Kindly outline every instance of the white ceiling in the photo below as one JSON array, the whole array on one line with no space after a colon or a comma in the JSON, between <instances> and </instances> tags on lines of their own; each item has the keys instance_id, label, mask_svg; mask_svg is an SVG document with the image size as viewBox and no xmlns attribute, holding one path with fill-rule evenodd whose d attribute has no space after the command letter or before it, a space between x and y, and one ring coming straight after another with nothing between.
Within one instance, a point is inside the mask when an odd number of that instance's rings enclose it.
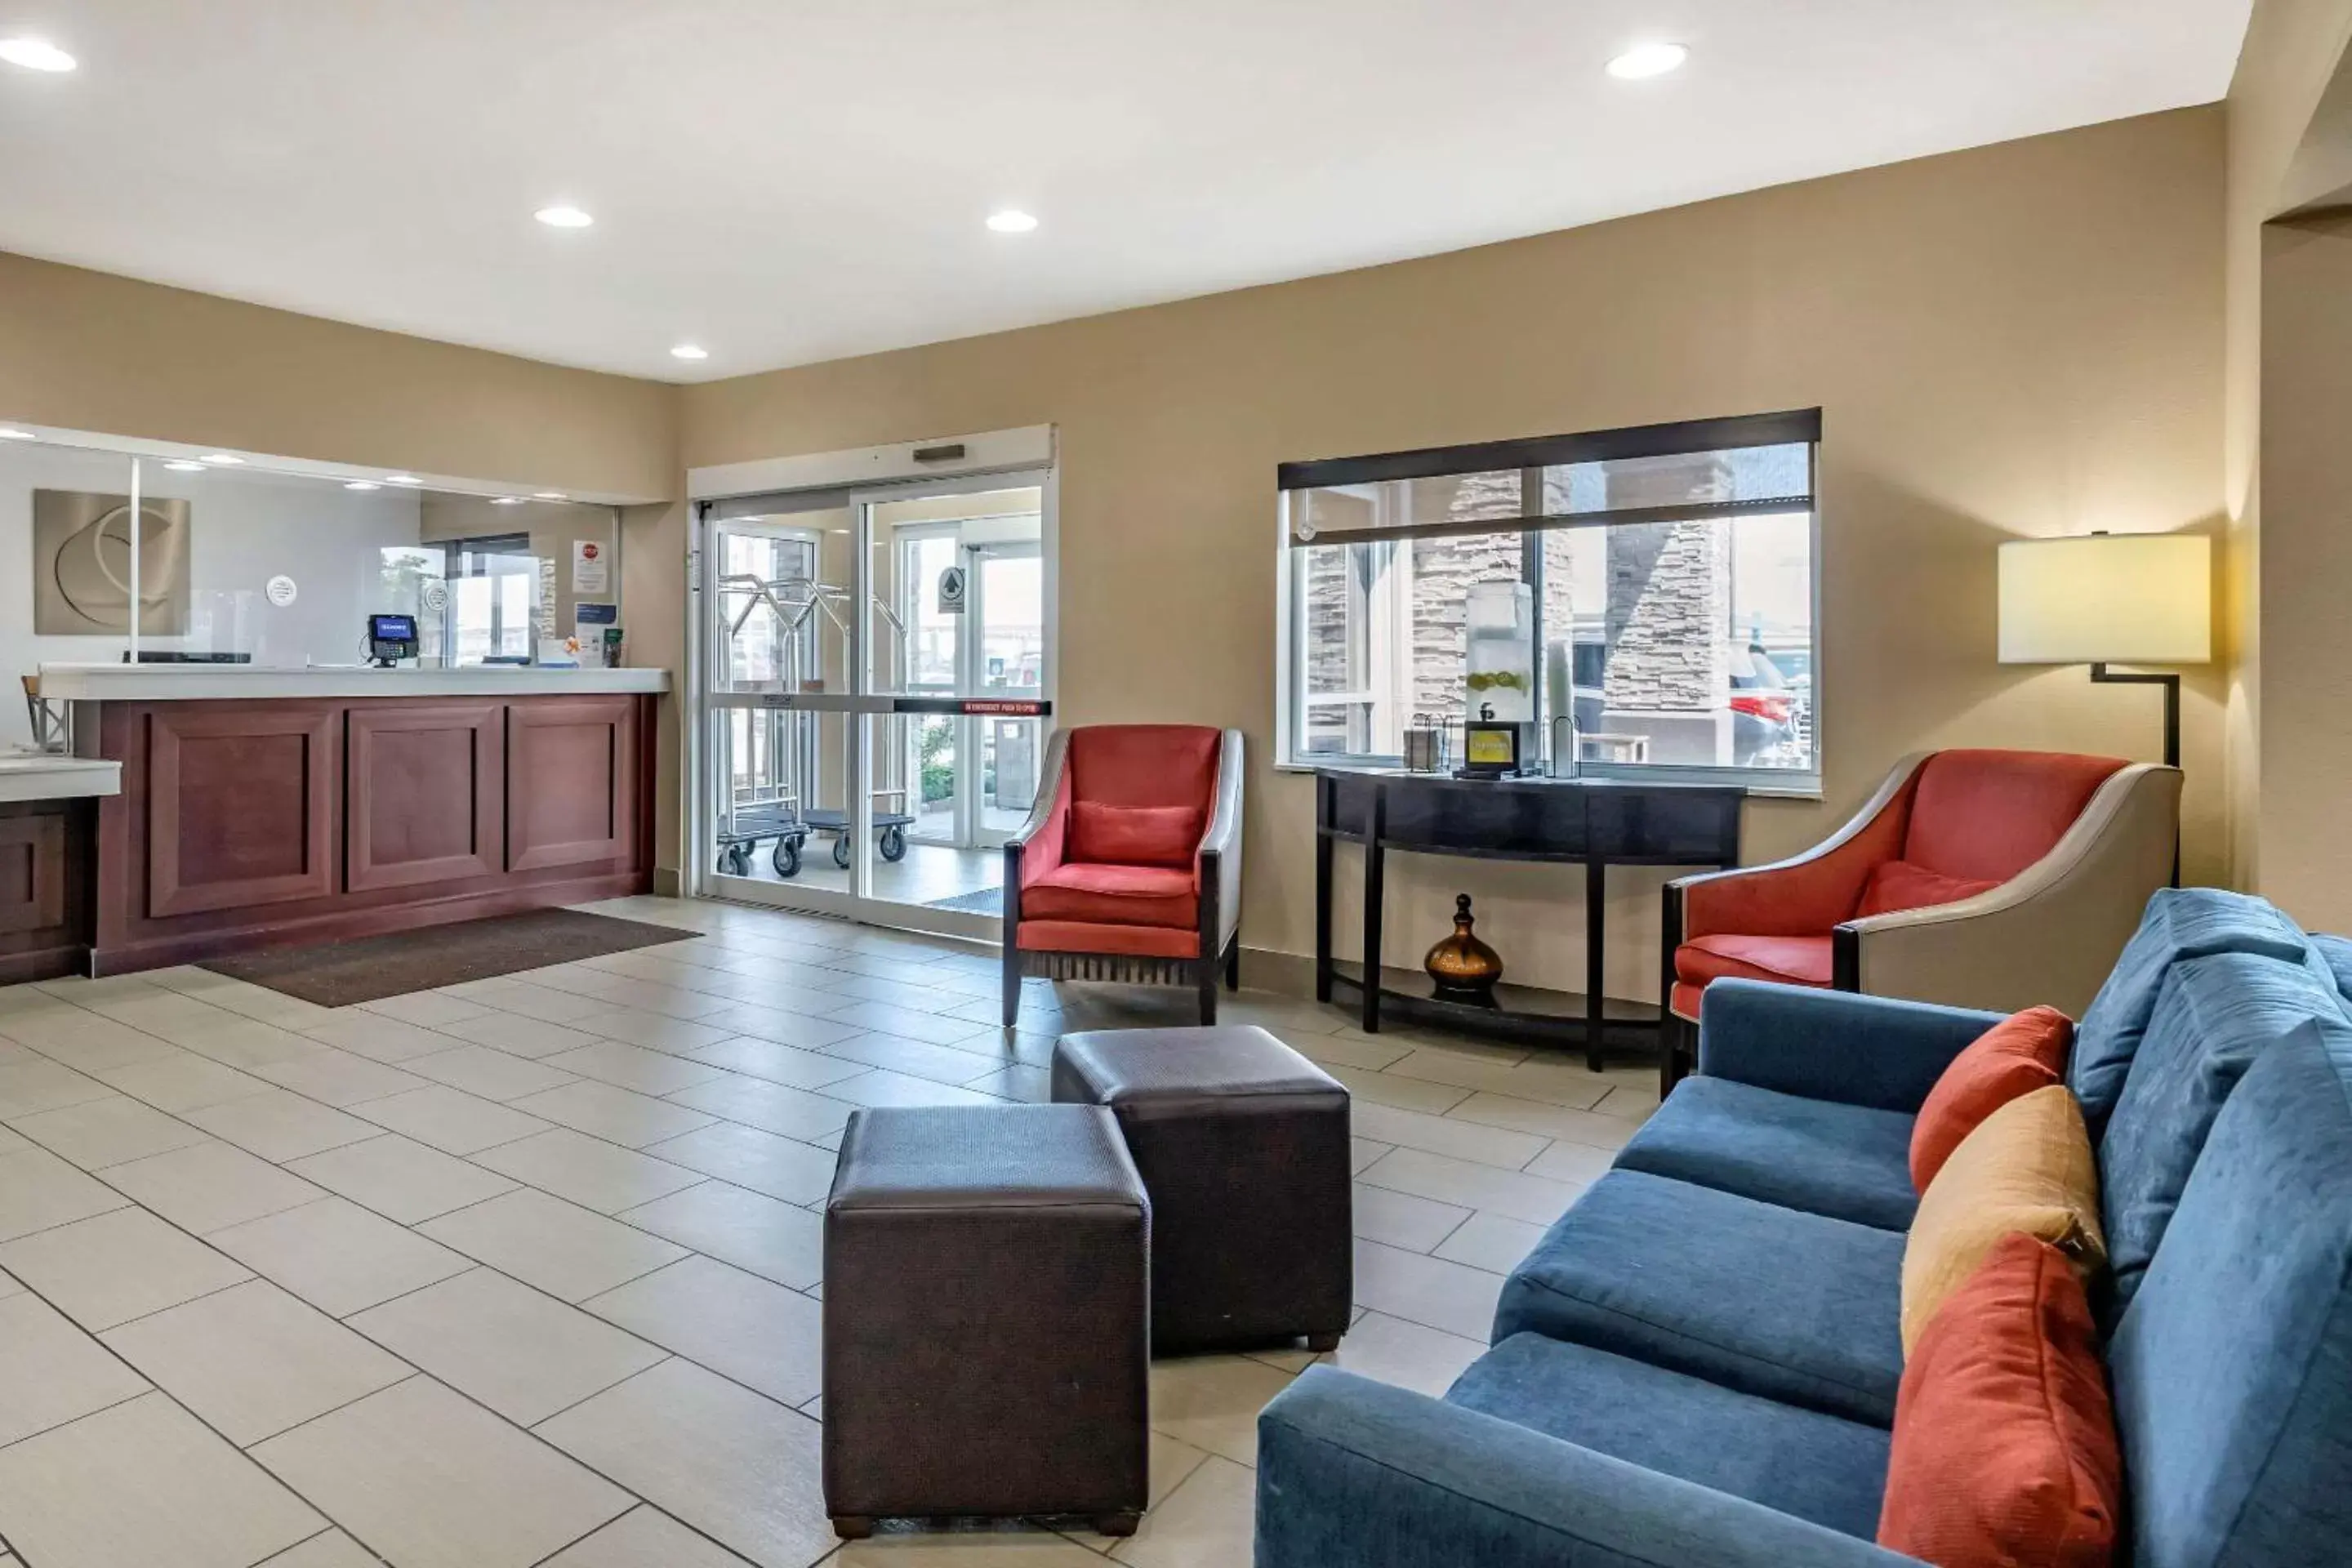
<instances>
[{"instance_id":1,"label":"white ceiling","mask_svg":"<svg viewBox=\"0 0 2352 1568\"><path fill-rule=\"evenodd\" d=\"M319 314L569 363L677 380L710 379L1446 250L1811 176L2217 99L2229 83L2250 0L0 0L0 36L40 34L79 57L78 73L45 77L0 66L0 247ZM1691 61L1674 77L1628 84L1603 74L1609 57L1650 38L1686 42ZM590 209L593 229L554 232L530 216L557 199ZM1035 212L1043 226L1024 237L989 233L982 218L1004 205ZM667 353L688 339L711 350L698 366Z\"/></svg>"}]
</instances>

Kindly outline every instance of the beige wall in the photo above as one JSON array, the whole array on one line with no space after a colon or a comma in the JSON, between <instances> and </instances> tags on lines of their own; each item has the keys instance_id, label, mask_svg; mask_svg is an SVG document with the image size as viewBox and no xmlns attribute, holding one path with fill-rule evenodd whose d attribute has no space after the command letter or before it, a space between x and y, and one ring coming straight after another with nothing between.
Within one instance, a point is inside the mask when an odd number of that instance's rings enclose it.
<instances>
[{"instance_id":1,"label":"beige wall","mask_svg":"<svg viewBox=\"0 0 2352 1568\"><path fill-rule=\"evenodd\" d=\"M2278 899L2306 923L2340 930L2352 923L2345 865L2327 847L2339 837L2333 820L2352 752L2352 727L2338 702L2342 578L2313 575L2331 562L2348 490L2332 509L2325 499L2341 429L2352 412L2340 380L2326 356L2341 330L2332 306L2352 279L2336 273L2343 245L2326 225L2285 233L2265 229L2270 219L2315 193L2345 161L2345 116L2322 110L2345 97L2342 66L2352 34L2352 0L2257 0L2227 103L2225 463L2229 538L2227 584L2229 833L2234 882ZM2288 423L2265 422L2266 405Z\"/></svg>"},{"instance_id":2,"label":"beige wall","mask_svg":"<svg viewBox=\"0 0 2352 1568\"><path fill-rule=\"evenodd\" d=\"M496 481L526 488L650 498L676 495L675 389L664 384L566 368L350 325L0 253L0 417L75 429Z\"/></svg>"},{"instance_id":3,"label":"beige wall","mask_svg":"<svg viewBox=\"0 0 2352 1568\"><path fill-rule=\"evenodd\" d=\"M2352 445L2345 437L2352 412L2352 213L2273 221L2263 228L2261 353L2261 727L2258 733L2260 889L2309 928L2352 930L2352 842L2342 829L2352 769L2352 612L2346 602L2352 572Z\"/></svg>"},{"instance_id":4,"label":"beige wall","mask_svg":"<svg viewBox=\"0 0 2352 1568\"><path fill-rule=\"evenodd\" d=\"M1060 441L1061 715L1069 721L1163 718L1243 726L1253 745L1244 940L1297 953L1312 942L1311 795L1305 778L1273 773L1275 465L1291 459L1817 405L1822 405L1824 802L1757 802L1748 812L1751 859L1809 844L1848 814L1896 756L1924 745L1988 743L2153 754L2159 720L2153 693L2089 686L2081 669L2006 669L1994 663L1993 546L2009 535L2221 525L2222 121L2211 109L2166 114L1805 184L1449 256L908 351L690 387L681 393L683 460L694 466L1051 422ZM1580 940L1574 874L1433 862L1391 875L1392 963L1435 939L1455 887L1480 893L1486 930L1522 977L1573 984ZM2191 672L2186 707L2187 875L2204 879L2224 872L2221 668ZM1654 878L1613 881L1614 992L1654 990Z\"/></svg>"}]
</instances>

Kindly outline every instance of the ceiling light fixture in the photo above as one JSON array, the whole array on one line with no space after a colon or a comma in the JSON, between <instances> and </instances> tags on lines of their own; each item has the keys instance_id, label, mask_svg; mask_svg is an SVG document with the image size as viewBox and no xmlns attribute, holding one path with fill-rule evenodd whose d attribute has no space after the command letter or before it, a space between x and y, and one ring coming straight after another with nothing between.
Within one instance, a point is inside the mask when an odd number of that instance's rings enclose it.
<instances>
[{"instance_id":1,"label":"ceiling light fixture","mask_svg":"<svg viewBox=\"0 0 2352 1568\"><path fill-rule=\"evenodd\" d=\"M200 460L203 464L219 467L240 466L246 461L240 457L226 453L210 453L203 456Z\"/></svg>"},{"instance_id":2,"label":"ceiling light fixture","mask_svg":"<svg viewBox=\"0 0 2352 1568\"><path fill-rule=\"evenodd\" d=\"M1661 42L1639 45L1611 59L1606 66L1607 73L1617 79L1629 80L1644 79L1670 73L1683 65L1688 57L1687 47L1680 44Z\"/></svg>"},{"instance_id":3,"label":"ceiling light fixture","mask_svg":"<svg viewBox=\"0 0 2352 1568\"><path fill-rule=\"evenodd\" d=\"M362 479L358 480L347 481L344 486L347 490L357 491L373 491L382 488L380 482Z\"/></svg>"},{"instance_id":4,"label":"ceiling light fixture","mask_svg":"<svg viewBox=\"0 0 2352 1568\"><path fill-rule=\"evenodd\" d=\"M701 361L709 358L709 351L696 344L688 342L677 344L669 351L672 357L685 361Z\"/></svg>"},{"instance_id":5,"label":"ceiling light fixture","mask_svg":"<svg viewBox=\"0 0 2352 1568\"><path fill-rule=\"evenodd\" d=\"M1004 234L1023 234L1037 229L1039 220L1031 214L1016 209L1008 208L992 214L986 220L987 226L992 231Z\"/></svg>"},{"instance_id":6,"label":"ceiling light fixture","mask_svg":"<svg viewBox=\"0 0 2352 1568\"><path fill-rule=\"evenodd\" d=\"M539 209L534 215L537 221L545 226L558 228L577 229L591 226L594 220L589 213L576 206L566 204L559 204Z\"/></svg>"},{"instance_id":7,"label":"ceiling light fixture","mask_svg":"<svg viewBox=\"0 0 2352 1568\"><path fill-rule=\"evenodd\" d=\"M532 499L542 501L560 502L568 500L567 496L561 492L535 492Z\"/></svg>"},{"instance_id":8,"label":"ceiling light fixture","mask_svg":"<svg viewBox=\"0 0 2352 1568\"><path fill-rule=\"evenodd\" d=\"M386 476L385 482L399 485L418 485L422 482L417 477L404 472Z\"/></svg>"},{"instance_id":9,"label":"ceiling light fixture","mask_svg":"<svg viewBox=\"0 0 2352 1568\"><path fill-rule=\"evenodd\" d=\"M12 427L0 427L0 439L19 440L35 440L38 437L32 432Z\"/></svg>"},{"instance_id":10,"label":"ceiling light fixture","mask_svg":"<svg viewBox=\"0 0 2352 1568\"><path fill-rule=\"evenodd\" d=\"M0 40L0 60L27 69L49 73L64 73L76 70L78 63L74 57L44 39L20 37Z\"/></svg>"},{"instance_id":11,"label":"ceiling light fixture","mask_svg":"<svg viewBox=\"0 0 2352 1568\"><path fill-rule=\"evenodd\" d=\"M188 459L178 459L165 462L163 466L167 470L184 473L204 471L206 465L201 462Z\"/></svg>"},{"instance_id":12,"label":"ceiling light fixture","mask_svg":"<svg viewBox=\"0 0 2352 1568\"><path fill-rule=\"evenodd\" d=\"M525 498L515 496L498 496L491 499L492 504L503 506L511 506L523 504Z\"/></svg>"}]
</instances>

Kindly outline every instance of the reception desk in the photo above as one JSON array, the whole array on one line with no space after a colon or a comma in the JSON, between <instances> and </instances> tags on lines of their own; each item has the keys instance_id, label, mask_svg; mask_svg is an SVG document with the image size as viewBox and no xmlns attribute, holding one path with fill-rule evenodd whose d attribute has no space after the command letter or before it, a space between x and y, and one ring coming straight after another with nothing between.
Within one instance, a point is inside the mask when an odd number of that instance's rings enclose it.
<instances>
[{"instance_id":1,"label":"reception desk","mask_svg":"<svg viewBox=\"0 0 2352 1568\"><path fill-rule=\"evenodd\" d=\"M178 963L279 942L333 940L648 890L652 875L653 709L668 679L662 670L338 669L45 665L41 697L71 704L75 754L121 764L121 790L97 805L90 972L104 975Z\"/></svg>"},{"instance_id":2,"label":"reception desk","mask_svg":"<svg viewBox=\"0 0 2352 1568\"><path fill-rule=\"evenodd\" d=\"M88 959L91 912L89 889L96 802L120 788L120 768L111 763L35 752L0 752L0 985L80 973Z\"/></svg>"}]
</instances>

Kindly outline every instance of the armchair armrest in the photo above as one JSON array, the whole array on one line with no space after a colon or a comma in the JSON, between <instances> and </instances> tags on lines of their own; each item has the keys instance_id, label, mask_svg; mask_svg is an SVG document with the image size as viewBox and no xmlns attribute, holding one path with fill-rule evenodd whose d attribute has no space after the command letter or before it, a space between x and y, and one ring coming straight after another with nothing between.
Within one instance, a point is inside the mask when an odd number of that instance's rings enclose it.
<instances>
[{"instance_id":1,"label":"armchair armrest","mask_svg":"<svg viewBox=\"0 0 2352 1568\"><path fill-rule=\"evenodd\" d=\"M1022 972L1017 933L1021 919L1021 893L1028 872L1061 864L1069 813L1067 777L1067 731L1057 730L1049 741L1029 819L1004 843L1002 891L1001 953L1003 985L1003 1024L1012 1028L1017 1020Z\"/></svg>"},{"instance_id":2,"label":"armchair armrest","mask_svg":"<svg viewBox=\"0 0 2352 1568\"><path fill-rule=\"evenodd\" d=\"M1236 728L1223 731L1219 763L1208 821L1196 855L1201 904L1201 959L1213 963L1236 928L1240 915L1243 813L1244 734Z\"/></svg>"},{"instance_id":3,"label":"armchair armrest","mask_svg":"<svg viewBox=\"0 0 2352 1568\"><path fill-rule=\"evenodd\" d=\"M1873 869L1898 853L1907 824L1911 791L1927 753L1917 753L1901 761L1860 811L1827 840L1798 855L1770 864L1684 877L1671 883L1681 910L1680 940L1722 932L1765 936L1817 935L1852 914Z\"/></svg>"},{"instance_id":4,"label":"armchair armrest","mask_svg":"<svg viewBox=\"0 0 2352 1568\"><path fill-rule=\"evenodd\" d=\"M1007 921L1015 918L1017 894L1024 869L1048 869L1062 863L1069 813L1067 792L1067 733L1058 730L1049 741L1030 816L1003 846L1005 859L1004 894Z\"/></svg>"},{"instance_id":5,"label":"armchair armrest","mask_svg":"<svg viewBox=\"0 0 2352 1568\"><path fill-rule=\"evenodd\" d=\"M1699 1072L1801 1097L1890 1110L1915 1111L1954 1056L2000 1019L2002 1014L1747 980L1725 979L1708 985L1701 1007L1698 1059Z\"/></svg>"},{"instance_id":6,"label":"armchair armrest","mask_svg":"<svg viewBox=\"0 0 2352 1568\"><path fill-rule=\"evenodd\" d=\"M1255 1568L1780 1568L1795 1563L1826 1568L1891 1568L1914 1562L1859 1539L1493 1417L1328 1367L1311 1367L1260 1414Z\"/></svg>"},{"instance_id":7,"label":"armchair armrest","mask_svg":"<svg viewBox=\"0 0 2352 1568\"><path fill-rule=\"evenodd\" d=\"M2149 897L2171 879L2177 844L2181 773L2169 766L2134 763L2108 778L2094 794L2076 821L2043 858L1997 888L1964 900L1845 921L1833 931L1843 984L1866 992L2008 1011L2044 1004L2079 1018L2137 928Z\"/></svg>"}]
</instances>

